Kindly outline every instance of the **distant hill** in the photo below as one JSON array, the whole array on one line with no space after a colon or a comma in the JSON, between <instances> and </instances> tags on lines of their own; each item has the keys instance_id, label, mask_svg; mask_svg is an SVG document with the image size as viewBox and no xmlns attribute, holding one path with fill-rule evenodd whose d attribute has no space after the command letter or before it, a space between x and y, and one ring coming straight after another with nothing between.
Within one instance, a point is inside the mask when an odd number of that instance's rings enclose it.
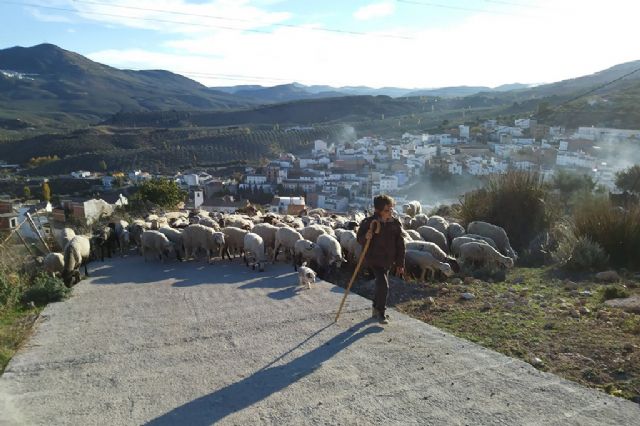
<instances>
[{"instance_id":1,"label":"distant hill","mask_svg":"<svg viewBox=\"0 0 640 426\"><path fill-rule=\"evenodd\" d=\"M134 126L165 127L202 126L267 125L291 126L296 125L308 125L338 121L347 122L388 118L430 111L434 100L425 100L418 98L393 98L386 96L345 96L333 98L301 100L234 111L180 111L156 113L152 112L122 112L105 121L103 124L128 127Z\"/></svg>"},{"instance_id":2,"label":"distant hill","mask_svg":"<svg viewBox=\"0 0 640 426\"><path fill-rule=\"evenodd\" d=\"M501 92L524 89L530 87L529 85L517 83L512 84L507 84L493 88L482 86L459 86L420 90L407 93L403 96L430 96L445 97L449 98L454 97L464 97L483 92Z\"/></svg>"},{"instance_id":3,"label":"distant hill","mask_svg":"<svg viewBox=\"0 0 640 426\"><path fill-rule=\"evenodd\" d=\"M0 50L0 118L22 118L28 121L37 121L37 117L43 116L55 119L55 114L70 114L81 120L96 120L121 111L152 111L176 109L184 110L197 109L224 109L245 107L254 103L226 93L213 91L197 82L171 72L158 70L135 71L118 69L94 62L76 53L65 50L51 44L42 44L32 47L16 47Z\"/></svg>"},{"instance_id":4,"label":"distant hill","mask_svg":"<svg viewBox=\"0 0 640 426\"><path fill-rule=\"evenodd\" d=\"M260 103L276 103L285 102L297 100L323 98L341 96L347 95L338 91L319 91L315 92L310 90L305 86L294 83L270 87L254 86L241 86L230 90L229 93L239 97L245 98L253 102Z\"/></svg>"},{"instance_id":5,"label":"distant hill","mask_svg":"<svg viewBox=\"0 0 640 426\"><path fill-rule=\"evenodd\" d=\"M328 97L351 96L360 96L364 95L375 96L405 97L422 96L453 97L462 97L483 92L518 90L530 87L529 85L517 83L504 85L493 88L485 86L460 86L426 89L413 89L392 87L374 88L363 86L352 86L334 87L323 85L313 85L309 86L296 83L291 83L269 87L250 85L244 85L224 87L216 87L211 89L267 103L281 102L306 99L315 99Z\"/></svg>"}]
</instances>

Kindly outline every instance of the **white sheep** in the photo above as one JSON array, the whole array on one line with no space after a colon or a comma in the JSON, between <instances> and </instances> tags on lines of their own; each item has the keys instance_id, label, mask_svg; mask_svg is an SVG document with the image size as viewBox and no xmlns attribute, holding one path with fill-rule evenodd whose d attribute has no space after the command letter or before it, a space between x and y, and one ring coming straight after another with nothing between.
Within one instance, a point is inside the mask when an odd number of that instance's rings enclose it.
<instances>
[{"instance_id":1,"label":"white sheep","mask_svg":"<svg viewBox=\"0 0 640 426\"><path fill-rule=\"evenodd\" d=\"M515 260L518 256L511 246L506 232L503 228L486 222L478 221L474 221L469 224L467 228L468 233L472 234L476 234L490 238L495 242L498 249L503 255L510 257Z\"/></svg>"},{"instance_id":2,"label":"white sheep","mask_svg":"<svg viewBox=\"0 0 640 426\"><path fill-rule=\"evenodd\" d=\"M341 241L341 237L343 234L351 232L352 231L342 228L338 228L334 230L335 237L339 240L337 241Z\"/></svg>"},{"instance_id":3,"label":"white sheep","mask_svg":"<svg viewBox=\"0 0 640 426\"><path fill-rule=\"evenodd\" d=\"M409 216L414 217L422 212L422 207L420 202L416 200L413 200L403 205L403 212Z\"/></svg>"},{"instance_id":4,"label":"white sheep","mask_svg":"<svg viewBox=\"0 0 640 426\"><path fill-rule=\"evenodd\" d=\"M244 236L243 246L244 248L244 259L247 266L251 263L254 270L257 265L260 272L264 272L264 266L267 262L265 254L264 242L261 236L251 232L247 232Z\"/></svg>"},{"instance_id":5,"label":"white sheep","mask_svg":"<svg viewBox=\"0 0 640 426\"><path fill-rule=\"evenodd\" d=\"M446 235L447 229L449 225L448 221L442 217L440 216L435 215L430 217L429 218L426 225L436 229L445 235Z\"/></svg>"},{"instance_id":6,"label":"white sheep","mask_svg":"<svg viewBox=\"0 0 640 426\"><path fill-rule=\"evenodd\" d=\"M279 253L281 247L286 253L294 254L294 246L296 241L303 239L302 235L294 229L285 227L277 229L279 230L276 233L276 239L273 260L275 262Z\"/></svg>"},{"instance_id":7,"label":"white sheep","mask_svg":"<svg viewBox=\"0 0 640 426\"><path fill-rule=\"evenodd\" d=\"M463 226L458 223L454 222L450 223L446 231L446 235L450 244L455 238L463 236L467 233L466 232Z\"/></svg>"},{"instance_id":8,"label":"white sheep","mask_svg":"<svg viewBox=\"0 0 640 426\"><path fill-rule=\"evenodd\" d=\"M422 226L426 226L429 218L426 214L417 214L414 218L413 222L411 224L411 228L414 229L418 230L417 229Z\"/></svg>"},{"instance_id":9,"label":"white sheep","mask_svg":"<svg viewBox=\"0 0 640 426\"><path fill-rule=\"evenodd\" d=\"M158 231L167 237L168 240L173 244L178 260L183 260L185 255L184 251L183 232L181 230L168 227L161 227Z\"/></svg>"},{"instance_id":10,"label":"white sheep","mask_svg":"<svg viewBox=\"0 0 640 426\"><path fill-rule=\"evenodd\" d=\"M419 232L413 229L407 229L406 231L409 236L415 241L424 241L421 236Z\"/></svg>"},{"instance_id":11,"label":"white sheep","mask_svg":"<svg viewBox=\"0 0 640 426\"><path fill-rule=\"evenodd\" d=\"M303 262L301 266L299 267L298 272L299 285L302 286L306 285L309 290L312 284L316 281L316 272L311 268L306 266L306 262Z\"/></svg>"},{"instance_id":12,"label":"white sheep","mask_svg":"<svg viewBox=\"0 0 640 426\"><path fill-rule=\"evenodd\" d=\"M259 223L252 228L251 232L255 233L261 236L263 240L265 249L265 253L270 254L270 256L273 256L273 251L275 248L275 241L276 233L279 228L273 224L267 223Z\"/></svg>"},{"instance_id":13,"label":"white sheep","mask_svg":"<svg viewBox=\"0 0 640 426\"><path fill-rule=\"evenodd\" d=\"M118 241L118 245L120 250L120 254L123 255L125 251L129 248L130 241L129 222L122 220L120 220L115 223L115 231L116 237Z\"/></svg>"},{"instance_id":14,"label":"white sheep","mask_svg":"<svg viewBox=\"0 0 640 426\"><path fill-rule=\"evenodd\" d=\"M44 257L42 265L45 272L50 273L54 276L59 273L61 274L64 270L65 263L64 262L64 257L63 253L51 252Z\"/></svg>"},{"instance_id":15,"label":"white sheep","mask_svg":"<svg viewBox=\"0 0 640 426\"><path fill-rule=\"evenodd\" d=\"M224 223L225 227L233 227L242 229L247 230L251 230L254 225L250 218L245 218L241 216L237 215L229 215L224 218Z\"/></svg>"},{"instance_id":16,"label":"white sheep","mask_svg":"<svg viewBox=\"0 0 640 426\"><path fill-rule=\"evenodd\" d=\"M244 253L244 240L245 236L249 231L245 229L240 228L231 226L225 226L221 231L225 236L225 246L224 251L231 260L231 254L235 255L240 255Z\"/></svg>"},{"instance_id":17,"label":"white sheep","mask_svg":"<svg viewBox=\"0 0 640 426\"><path fill-rule=\"evenodd\" d=\"M66 246L64 250L64 267L62 275L66 286L68 287L79 282L80 278L79 268L84 265L85 276L89 276L87 267L91 254L91 247L89 238L81 235L75 235Z\"/></svg>"},{"instance_id":18,"label":"white sheep","mask_svg":"<svg viewBox=\"0 0 640 426\"><path fill-rule=\"evenodd\" d=\"M137 247L139 252L141 245L141 236L144 231L150 229L150 224L148 224L144 221L139 219L133 221L129 226L130 241L132 241Z\"/></svg>"},{"instance_id":19,"label":"white sheep","mask_svg":"<svg viewBox=\"0 0 640 426\"><path fill-rule=\"evenodd\" d=\"M422 251L429 252L433 257L442 262L446 262L449 258L445 252L436 244L431 242L423 241L412 241L404 243L406 250Z\"/></svg>"},{"instance_id":20,"label":"white sheep","mask_svg":"<svg viewBox=\"0 0 640 426\"><path fill-rule=\"evenodd\" d=\"M303 238L312 242L316 242L319 236L327 233L325 227L321 225L316 224L314 225L310 225L303 228L299 231Z\"/></svg>"},{"instance_id":21,"label":"white sheep","mask_svg":"<svg viewBox=\"0 0 640 426\"><path fill-rule=\"evenodd\" d=\"M339 234L338 239L344 255L347 260L352 259L354 240L357 244L357 235L355 231L346 231Z\"/></svg>"},{"instance_id":22,"label":"white sheep","mask_svg":"<svg viewBox=\"0 0 640 426\"><path fill-rule=\"evenodd\" d=\"M220 231L220 227L218 223L215 219L208 217L201 217L198 222L198 224L209 227L215 230L216 231Z\"/></svg>"},{"instance_id":23,"label":"white sheep","mask_svg":"<svg viewBox=\"0 0 640 426\"><path fill-rule=\"evenodd\" d=\"M460 247L464 244L470 242L482 242L489 245L497 250L495 243L491 239L484 237L476 236L472 236L466 233L466 235L453 239L450 247L450 251L453 256L459 256L460 252Z\"/></svg>"},{"instance_id":24,"label":"white sheep","mask_svg":"<svg viewBox=\"0 0 640 426\"><path fill-rule=\"evenodd\" d=\"M344 260L342 253L342 249L340 244L335 237L327 234L323 234L318 237L317 241L317 245L321 247L325 255L327 262L325 265L321 265L322 267L331 268L339 268Z\"/></svg>"},{"instance_id":25,"label":"white sheep","mask_svg":"<svg viewBox=\"0 0 640 426\"><path fill-rule=\"evenodd\" d=\"M158 231L154 230L149 230L142 233L141 238L141 251L145 261L147 260L147 256L150 252L153 256L157 256L160 260L167 259L175 253L173 245L165 235Z\"/></svg>"},{"instance_id":26,"label":"white sheep","mask_svg":"<svg viewBox=\"0 0 640 426\"><path fill-rule=\"evenodd\" d=\"M497 250L499 250L498 246L492 238L480 235L478 234L468 233L463 236L463 237L467 237L486 242L488 244Z\"/></svg>"},{"instance_id":27,"label":"white sheep","mask_svg":"<svg viewBox=\"0 0 640 426\"><path fill-rule=\"evenodd\" d=\"M70 228L64 228L62 231L62 245L59 247L65 248L69 242L70 241L76 236L76 234L74 230Z\"/></svg>"},{"instance_id":28,"label":"white sheep","mask_svg":"<svg viewBox=\"0 0 640 426\"><path fill-rule=\"evenodd\" d=\"M317 244L307 240L302 239L295 242L294 247L294 270L297 270L298 266L305 263L319 268L326 264L326 257L321 247Z\"/></svg>"},{"instance_id":29,"label":"white sheep","mask_svg":"<svg viewBox=\"0 0 640 426\"><path fill-rule=\"evenodd\" d=\"M225 246L225 237L223 233L214 231L212 228L197 224L191 224L182 231L183 242L185 253L185 261L194 256L199 248L205 251L207 255L207 260L210 264L213 253L222 256L222 251Z\"/></svg>"},{"instance_id":30,"label":"white sheep","mask_svg":"<svg viewBox=\"0 0 640 426\"><path fill-rule=\"evenodd\" d=\"M420 280L425 281L427 271L433 277L436 271L440 271L447 277L453 275L453 271L451 267L448 263L442 262L437 259L430 253L426 251L410 250L406 250L405 255L405 260L408 266L408 267L417 266L420 270Z\"/></svg>"},{"instance_id":31,"label":"white sheep","mask_svg":"<svg viewBox=\"0 0 640 426\"><path fill-rule=\"evenodd\" d=\"M424 241L429 241L434 243L438 245L443 251L449 252L447 240L443 233L432 227L424 225L417 229L417 231L420 235Z\"/></svg>"},{"instance_id":32,"label":"white sheep","mask_svg":"<svg viewBox=\"0 0 640 426\"><path fill-rule=\"evenodd\" d=\"M468 242L459 246L460 254L458 259L461 264L468 265L470 262L472 266L483 265L492 265L501 266L505 268L511 268L514 266L514 262L512 258L503 255L498 251L484 242L474 241L476 242Z\"/></svg>"}]
</instances>

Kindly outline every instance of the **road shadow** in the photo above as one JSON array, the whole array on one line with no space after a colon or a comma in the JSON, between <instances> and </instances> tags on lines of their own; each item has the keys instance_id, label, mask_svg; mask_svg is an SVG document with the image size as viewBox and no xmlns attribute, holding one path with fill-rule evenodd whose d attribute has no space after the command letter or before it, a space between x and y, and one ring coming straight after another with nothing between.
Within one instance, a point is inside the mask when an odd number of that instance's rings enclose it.
<instances>
[{"instance_id":1,"label":"road shadow","mask_svg":"<svg viewBox=\"0 0 640 426\"><path fill-rule=\"evenodd\" d=\"M173 287L185 287L216 284L234 285L242 281L245 288L283 288L289 286L294 282L291 273L285 273L287 269L278 265L265 272L258 272L246 267L243 263L217 260L211 264L197 261L180 262L173 260L168 262L152 261L144 262L143 258L135 256L127 259L110 259L103 262L94 262L89 265L91 284L100 285L139 284L150 284L165 281L170 281Z\"/></svg>"},{"instance_id":2,"label":"road shadow","mask_svg":"<svg viewBox=\"0 0 640 426\"><path fill-rule=\"evenodd\" d=\"M146 423L151 426L168 425L189 425L194 426L214 424L228 416L251 406L307 376L315 371L326 361L353 343L370 334L381 332L385 329L366 320L359 323L335 336L315 349L283 365L272 366L278 361L330 326L330 324L317 331L294 348L288 351L251 376L212 393L189 402L168 412Z\"/></svg>"}]
</instances>

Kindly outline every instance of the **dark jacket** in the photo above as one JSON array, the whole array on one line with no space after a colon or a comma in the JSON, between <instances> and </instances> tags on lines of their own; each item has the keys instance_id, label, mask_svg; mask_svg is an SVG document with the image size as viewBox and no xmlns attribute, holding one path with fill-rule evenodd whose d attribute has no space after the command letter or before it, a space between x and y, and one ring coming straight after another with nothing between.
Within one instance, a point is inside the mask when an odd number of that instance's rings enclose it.
<instances>
[{"instance_id":1,"label":"dark jacket","mask_svg":"<svg viewBox=\"0 0 640 426\"><path fill-rule=\"evenodd\" d=\"M405 247L404 240L402 236L402 226L400 222L397 218L393 217L387 222L383 222L376 213L362 221L358 230L357 237L358 242L364 247L366 240L366 234L369 228L371 221L375 219L380 222L380 234L374 233L368 250L365 258L364 265L372 267L380 267L389 268L394 265L404 267L405 257Z\"/></svg>"}]
</instances>

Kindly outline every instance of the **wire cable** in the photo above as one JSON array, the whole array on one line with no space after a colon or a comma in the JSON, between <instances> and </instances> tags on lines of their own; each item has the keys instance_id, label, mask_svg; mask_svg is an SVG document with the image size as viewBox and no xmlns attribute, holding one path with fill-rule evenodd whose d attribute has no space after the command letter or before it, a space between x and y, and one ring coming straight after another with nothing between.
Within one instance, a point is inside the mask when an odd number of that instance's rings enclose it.
<instances>
[{"instance_id":1,"label":"wire cable","mask_svg":"<svg viewBox=\"0 0 640 426\"><path fill-rule=\"evenodd\" d=\"M156 18L137 17L105 12L86 11L61 7L43 5L35 3L1 0L0 3L38 8L70 13L79 14L111 17L151 22L175 24L198 27L209 28L216 28L222 30L268 34L272 34L271 31L252 28L245 28L214 24L203 24L192 22L180 21ZM367 37L388 38L407 40L413 40L416 38L407 36L388 34L369 33L353 31L302 26L300 25L272 23L268 25L281 26L287 26L309 31L315 31L339 33L343 34ZM193 15L208 19L228 19L219 17L209 17L201 15ZM126 6L106 5L102 6L134 8L130 6Z\"/></svg>"}]
</instances>

